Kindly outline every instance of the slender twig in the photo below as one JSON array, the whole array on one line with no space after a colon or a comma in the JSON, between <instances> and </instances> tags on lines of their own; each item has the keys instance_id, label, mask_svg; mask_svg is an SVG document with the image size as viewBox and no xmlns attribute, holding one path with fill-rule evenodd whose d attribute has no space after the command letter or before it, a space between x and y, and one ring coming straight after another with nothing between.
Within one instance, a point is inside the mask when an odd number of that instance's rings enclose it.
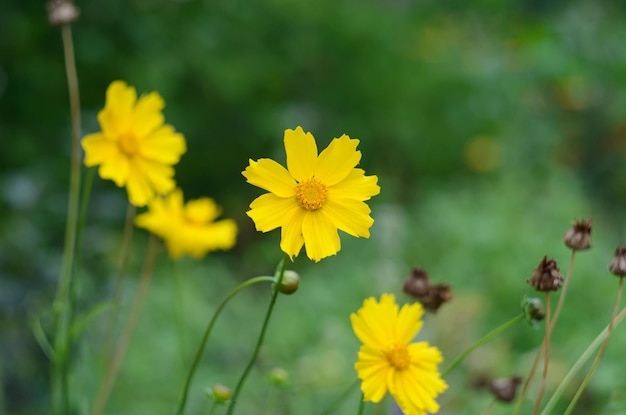
<instances>
[{"instance_id":1,"label":"slender twig","mask_svg":"<svg viewBox=\"0 0 626 415\"><path fill-rule=\"evenodd\" d=\"M543 355L545 346L545 336L538 350L528 375L525 380L519 395L513 415L518 415L520 411L528 388L536 370L540 359ZM573 249L570 258L568 271L564 280L563 288L561 289L558 302L551 323L553 329L560 315L560 314L568 288L571 277L574 261L576 251Z\"/></svg>"},{"instance_id":2,"label":"slender twig","mask_svg":"<svg viewBox=\"0 0 626 415\"><path fill-rule=\"evenodd\" d=\"M61 27L63 47L69 94L72 138L69 195L63 257L60 276L54 303L54 342L55 358L52 362L51 374L52 392L52 413L66 414L69 409L69 387L68 380L69 364L68 360L70 346L68 336L70 322L69 317L69 300L76 241L80 190L80 146L81 124L79 89L71 30L70 26L66 24Z\"/></svg>"},{"instance_id":3,"label":"slender twig","mask_svg":"<svg viewBox=\"0 0 626 415\"><path fill-rule=\"evenodd\" d=\"M136 207L128 202L126 211L124 228L122 237L121 248L116 276L113 298L113 309L108 322L107 332L104 343L104 350L108 352L105 355L108 360L113 352L113 345L115 337L115 328L118 319L121 306L122 289L130 259L130 256L134 231L134 220L136 212Z\"/></svg>"},{"instance_id":4,"label":"slender twig","mask_svg":"<svg viewBox=\"0 0 626 415\"><path fill-rule=\"evenodd\" d=\"M278 267L280 271L277 271L276 282L273 287L273 291L271 299L262 327L254 352L235 388L231 402L228 408L227 415L232 415L240 393L247 377L255 363L261 348L274 307L284 275L287 263L289 260L289 256L285 255Z\"/></svg>"},{"instance_id":5,"label":"slender twig","mask_svg":"<svg viewBox=\"0 0 626 415\"><path fill-rule=\"evenodd\" d=\"M570 369L563 379L542 411L540 415L550 415L559 398L561 397L566 388L583 366L590 358L592 354L601 344L608 334L608 325L596 337ZM614 320L613 329L617 327L626 316L626 308L623 308Z\"/></svg>"},{"instance_id":6,"label":"slender twig","mask_svg":"<svg viewBox=\"0 0 626 415\"><path fill-rule=\"evenodd\" d=\"M545 322L546 320L545 329L545 339L543 343L545 345L544 350L544 365L542 377L540 385L533 412L533 415L537 415L539 411L542 399L546 384L550 358L550 340L552 327L550 313L551 308L550 301L550 292L546 290L545 297L545 303L546 313Z\"/></svg>"},{"instance_id":7,"label":"slender twig","mask_svg":"<svg viewBox=\"0 0 626 415\"><path fill-rule=\"evenodd\" d=\"M490 402L490 403L481 413L480 415L487 415L491 414L496 403L496 401L495 399Z\"/></svg>"},{"instance_id":8,"label":"slender twig","mask_svg":"<svg viewBox=\"0 0 626 415\"><path fill-rule=\"evenodd\" d=\"M607 334L597 355L592 365L575 394L565 412L564 415L569 415L574 408L582 393L590 381L605 351L614 326L621 299L623 282L623 277L620 276L617 296L610 322L607 329Z\"/></svg>"},{"instance_id":9,"label":"slender twig","mask_svg":"<svg viewBox=\"0 0 626 415\"><path fill-rule=\"evenodd\" d=\"M243 289L256 283L263 282L274 282L276 278L267 276L260 276L245 281L239 285L229 293L215 311L206 328L197 350L191 367L187 377L181 394L181 398L175 414L179 415L183 414L186 404L189 388L194 374L198 366L207 342L213 327L222 310L231 299Z\"/></svg>"},{"instance_id":10,"label":"slender twig","mask_svg":"<svg viewBox=\"0 0 626 415\"><path fill-rule=\"evenodd\" d=\"M149 245L141 272L139 284L128 320L119 339L113 356L107 368L104 379L100 386L91 415L98 415L102 414L114 385L127 349L138 320L152 277L154 268L155 261L159 246L159 242L154 235L151 235Z\"/></svg>"},{"instance_id":11,"label":"slender twig","mask_svg":"<svg viewBox=\"0 0 626 415\"><path fill-rule=\"evenodd\" d=\"M472 345L457 357L441 372L441 376L444 377L463 361L463 359L469 355L473 351L482 345L486 343L499 334L512 326L516 323L525 319L525 314L522 313L498 327L491 331Z\"/></svg>"}]
</instances>

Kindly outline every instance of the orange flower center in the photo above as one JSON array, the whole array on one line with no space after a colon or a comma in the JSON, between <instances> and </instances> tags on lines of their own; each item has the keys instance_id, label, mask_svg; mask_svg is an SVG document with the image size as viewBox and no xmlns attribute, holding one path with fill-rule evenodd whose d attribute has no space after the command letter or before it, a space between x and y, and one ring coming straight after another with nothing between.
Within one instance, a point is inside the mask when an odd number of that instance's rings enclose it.
<instances>
[{"instance_id":1,"label":"orange flower center","mask_svg":"<svg viewBox=\"0 0 626 415\"><path fill-rule=\"evenodd\" d=\"M132 156L139 152L139 141L133 133L129 132L121 135L119 139L118 144L122 152L128 156Z\"/></svg>"},{"instance_id":2,"label":"orange flower center","mask_svg":"<svg viewBox=\"0 0 626 415\"><path fill-rule=\"evenodd\" d=\"M300 183L296 187L296 195L295 195L297 203L304 209L311 211L317 210L323 207L327 199L328 190L326 186L315 178L311 178Z\"/></svg>"},{"instance_id":3,"label":"orange flower center","mask_svg":"<svg viewBox=\"0 0 626 415\"><path fill-rule=\"evenodd\" d=\"M390 350L386 352L386 357L390 365L398 370L402 370L408 367L410 363L410 356L408 350L406 346L401 344L395 344Z\"/></svg>"}]
</instances>

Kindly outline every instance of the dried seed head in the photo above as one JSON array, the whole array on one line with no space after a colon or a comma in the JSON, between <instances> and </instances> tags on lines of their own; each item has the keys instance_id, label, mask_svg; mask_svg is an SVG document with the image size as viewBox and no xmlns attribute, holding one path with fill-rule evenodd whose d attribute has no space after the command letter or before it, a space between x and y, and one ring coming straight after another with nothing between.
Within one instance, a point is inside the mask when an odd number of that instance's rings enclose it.
<instances>
[{"instance_id":1,"label":"dried seed head","mask_svg":"<svg viewBox=\"0 0 626 415\"><path fill-rule=\"evenodd\" d=\"M501 378L493 379L489 384L489 388L496 400L503 402L512 402L515 398L517 390L522 381L522 377L514 376L509 378Z\"/></svg>"},{"instance_id":2,"label":"dried seed head","mask_svg":"<svg viewBox=\"0 0 626 415\"><path fill-rule=\"evenodd\" d=\"M558 267L555 259L547 260L547 256L546 255L535 269L530 279L527 280L527 283L533 286L536 290L545 292L558 290L563 285L563 278Z\"/></svg>"},{"instance_id":3,"label":"dried seed head","mask_svg":"<svg viewBox=\"0 0 626 415\"><path fill-rule=\"evenodd\" d=\"M591 218L587 220L576 220L570 229L568 229L564 235L563 239L566 246L573 250L585 250L591 248L591 242L590 235L592 227L592 223Z\"/></svg>"},{"instance_id":4,"label":"dried seed head","mask_svg":"<svg viewBox=\"0 0 626 415\"><path fill-rule=\"evenodd\" d=\"M616 249L614 258L608 267L611 272L612 273L617 276L622 277L626 275L626 246L621 246Z\"/></svg>"},{"instance_id":5,"label":"dried seed head","mask_svg":"<svg viewBox=\"0 0 626 415\"><path fill-rule=\"evenodd\" d=\"M53 26L58 26L71 23L76 20L80 14L78 8L74 5L72 1L66 0L50 0L47 4L49 23Z\"/></svg>"},{"instance_id":6,"label":"dried seed head","mask_svg":"<svg viewBox=\"0 0 626 415\"><path fill-rule=\"evenodd\" d=\"M432 312L436 312L443 303L450 301L453 297L451 290L451 286L448 284L438 284L430 286L427 294L421 297L421 302L425 309Z\"/></svg>"},{"instance_id":7,"label":"dried seed head","mask_svg":"<svg viewBox=\"0 0 626 415\"><path fill-rule=\"evenodd\" d=\"M420 298L428 294L430 284L428 276L425 270L419 267L415 266L410 273L406 278L403 284L403 292L411 296Z\"/></svg>"}]
</instances>

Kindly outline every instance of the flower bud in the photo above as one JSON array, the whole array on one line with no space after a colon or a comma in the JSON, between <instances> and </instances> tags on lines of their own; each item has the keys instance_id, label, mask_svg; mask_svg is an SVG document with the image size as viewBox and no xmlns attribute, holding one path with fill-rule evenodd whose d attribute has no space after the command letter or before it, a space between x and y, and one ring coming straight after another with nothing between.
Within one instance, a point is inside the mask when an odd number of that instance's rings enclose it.
<instances>
[{"instance_id":1,"label":"flower bud","mask_svg":"<svg viewBox=\"0 0 626 415\"><path fill-rule=\"evenodd\" d=\"M536 290L545 292L558 290L563 283L563 278L558 267L555 259L547 260L547 256L546 255L535 269L530 279L527 280L527 283L533 286Z\"/></svg>"},{"instance_id":2,"label":"flower bud","mask_svg":"<svg viewBox=\"0 0 626 415\"><path fill-rule=\"evenodd\" d=\"M72 2L68 0L50 0L47 4L48 13L48 17L49 23L53 26L59 26L71 23L78 18L79 14L78 8Z\"/></svg>"},{"instance_id":3,"label":"flower bud","mask_svg":"<svg viewBox=\"0 0 626 415\"><path fill-rule=\"evenodd\" d=\"M622 277L626 275L626 246L621 246L616 249L614 258L608 267L611 272L612 273L617 276Z\"/></svg>"},{"instance_id":4,"label":"flower bud","mask_svg":"<svg viewBox=\"0 0 626 415\"><path fill-rule=\"evenodd\" d=\"M284 387L288 386L289 382L289 373L283 368L278 367L273 369L272 369L269 375L269 379L271 383L279 387Z\"/></svg>"},{"instance_id":5,"label":"flower bud","mask_svg":"<svg viewBox=\"0 0 626 415\"><path fill-rule=\"evenodd\" d=\"M436 312L442 304L451 300L452 300L453 296L451 292L451 286L448 284L438 284L430 286L428 292L425 296L421 297L421 302L425 309L432 312Z\"/></svg>"},{"instance_id":6,"label":"flower bud","mask_svg":"<svg viewBox=\"0 0 626 415\"><path fill-rule=\"evenodd\" d=\"M565 245L574 251L579 250L585 250L591 248L591 242L590 235L592 227L592 223L591 218L587 220L576 220L570 229L566 231L563 238Z\"/></svg>"},{"instance_id":7,"label":"flower bud","mask_svg":"<svg viewBox=\"0 0 626 415\"><path fill-rule=\"evenodd\" d=\"M497 378L492 380L489 384L489 389L496 400L503 402L512 402L515 398L517 390L522 381L522 377L514 376L509 378Z\"/></svg>"},{"instance_id":8,"label":"flower bud","mask_svg":"<svg viewBox=\"0 0 626 415\"><path fill-rule=\"evenodd\" d=\"M285 270L283 276L281 283L278 289L281 293L288 295L292 294L298 289L300 281L300 277L295 271L289 270Z\"/></svg>"},{"instance_id":9,"label":"flower bud","mask_svg":"<svg viewBox=\"0 0 626 415\"><path fill-rule=\"evenodd\" d=\"M529 323L534 324L539 321L543 320L545 317L545 312L541 303L540 299L536 298L532 298L524 297L521 304L523 312L526 318Z\"/></svg>"},{"instance_id":10,"label":"flower bud","mask_svg":"<svg viewBox=\"0 0 626 415\"><path fill-rule=\"evenodd\" d=\"M227 387L221 384L216 384L212 389L212 397L217 404L222 404L228 401L232 398L232 391Z\"/></svg>"}]
</instances>

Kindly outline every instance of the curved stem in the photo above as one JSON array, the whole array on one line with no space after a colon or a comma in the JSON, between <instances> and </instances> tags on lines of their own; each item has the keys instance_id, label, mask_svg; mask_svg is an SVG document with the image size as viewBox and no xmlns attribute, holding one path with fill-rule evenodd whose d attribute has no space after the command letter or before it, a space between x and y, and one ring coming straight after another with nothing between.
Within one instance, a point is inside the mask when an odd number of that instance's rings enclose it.
<instances>
[{"instance_id":1,"label":"curved stem","mask_svg":"<svg viewBox=\"0 0 626 415\"><path fill-rule=\"evenodd\" d=\"M545 337L538 350L528 375L525 380L518 398L513 415L518 415L520 411L526 392L533 377L539 362L539 360L543 354L545 345ZM560 314L571 278L575 255L576 251L573 249L570 258L568 271L566 275L563 287L560 293L559 300L550 324L554 327Z\"/></svg>"},{"instance_id":2,"label":"curved stem","mask_svg":"<svg viewBox=\"0 0 626 415\"><path fill-rule=\"evenodd\" d=\"M103 381L100 386L91 415L98 415L102 414L114 385L137 322L152 278L156 255L158 251L159 243L155 236L151 234L149 245L142 269L138 288L129 317L122 333L116 347L115 352L108 367Z\"/></svg>"},{"instance_id":3,"label":"curved stem","mask_svg":"<svg viewBox=\"0 0 626 415\"><path fill-rule=\"evenodd\" d=\"M550 313L551 308L550 301L549 291L547 291L545 295L546 297L545 301L546 303L545 331L544 348L544 366L542 378L540 386L533 411L533 415L537 415L539 411L541 402L545 388L547 377L549 365L550 357L550 340L552 327Z\"/></svg>"},{"instance_id":4,"label":"curved stem","mask_svg":"<svg viewBox=\"0 0 626 415\"><path fill-rule=\"evenodd\" d=\"M486 343L499 334L512 326L516 323L525 319L525 315L522 313L493 330L480 339L472 345L466 350L456 358L442 371L441 376L443 378L462 362L464 358L477 348Z\"/></svg>"},{"instance_id":5,"label":"curved stem","mask_svg":"<svg viewBox=\"0 0 626 415\"><path fill-rule=\"evenodd\" d=\"M359 405L357 413L357 415L362 415L364 410L364 395L362 394L361 393Z\"/></svg>"},{"instance_id":6,"label":"curved stem","mask_svg":"<svg viewBox=\"0 0 626 415\"><path fill-rule=\"evenodd\" d=\"M607 333L603 343L592 365L583 381L576 392L565 412L564 415L569 415L572 411L595 371L605 351L614 326L618 308L620 304L623 284L623 277L620 276L617 296L611 319L607 329Z\"/></svg>"},{"instance_id":7,"label":"curved stem","mask_svg":"<svg viewBox=\"0 0 626 415\"><path fill-rule=\"evenodd\" d=\"M334 401L331 404L321 415L328 415L332 414L337 407L345 400L356 386L358 386L359 380L360 379L356 379L356 380L352 382L340 396Z\"/></svg>"},{"instance_id":8,"label":"curved stem","mask_svg":"<svg viewBox=\"0 0 626 415\"><path fill-rule=\"evenodd\" d=\"M207 342L213 327L223 308L232 298L242 290L247 287L260 282L274 282L275 278L267 276L260 276L245 281L239 285L229 293L215 311L205 331L195 355L192 365L189 372L181 395L181 399L175 413L178 415L182 414L185 408L188 395L188 391L194 374L198 366Z\"/></svg>"},{"instance_id":9,"label":"curved stem","mask_svg":"<svg viewBox=\"0 0 626 415\"><path fill-rule=\"evenodd\" d=\"M79 205L81 165L80 160L80 146L81 124L79 89L71 30L70 25L62 25L61 30L69 94L72 138L69 195L62 266L54 304L55 317L54 322L54 348L55 352L51 370L52 396L52 412L63 414L69 411L69 392L68 377L69 365L68 361L70 342L68 336L70 323L69 318L69 299L71 288L72 271L76 246L77 228Z\"/></svg>"},{"instance_id":10,"label":"curved stem","mask_svg":"<svg viewBox=\"0 0 626 415\"><path fill-rule=\"evenodd\" d=\"M255 363L257 358L265 336L270 318L279 292L279 288L282 282L289 257L286 253L285 256L279 264L277 269L276 282L273 286L271 299L255 349L251 358L235 388L232 399L227 412L227 415L232 415L240 393L248 375Z\"/></svg>"},{"instance_id":11,"label":"curved stem","mask_svg":"<svg viewBox=\"0 0 626 415\"><path fill-rule=\"evenodd\" d=\"M541 413L541 415L549 415L567 386L578 372L591 356L594 351L599 347L601 343L606 337L608 333L608 325L596 337L574 364L565 376L544 408ZM616 317L614 321L613 328L617 327L626 316L626 308L624 308Z\"/></svg>"}]
</instances>

